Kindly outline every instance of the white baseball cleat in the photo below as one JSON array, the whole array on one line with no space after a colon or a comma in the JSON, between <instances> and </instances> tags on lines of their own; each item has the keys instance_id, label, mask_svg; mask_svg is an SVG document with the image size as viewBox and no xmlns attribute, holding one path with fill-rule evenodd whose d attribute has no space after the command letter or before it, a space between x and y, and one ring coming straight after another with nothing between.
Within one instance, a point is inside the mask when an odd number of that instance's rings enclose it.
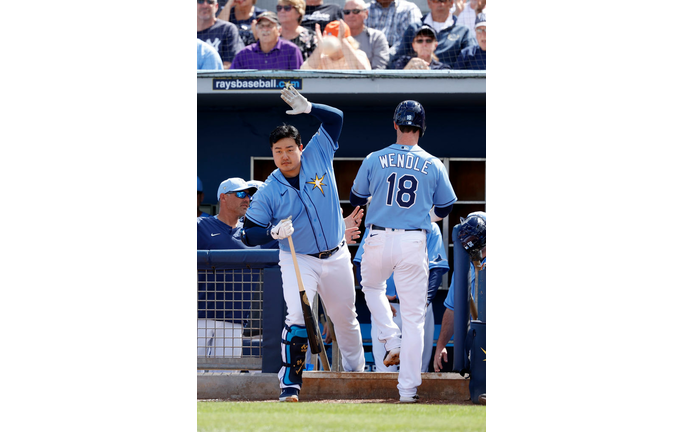
<instances>
[{"instance_id":1,"label":"white baseball cleat","mask_svg":"<svg viewBox=\"0 0 683 432\"><path fill-rule=\"evenodd\" d=\"M399 347L386 352L383 362L385 366L397 365L400 364L400 347Z\"/></svg>"},{"instance_id":2,"label":"white baseball cleat","mask_svg":"<svg viewBox=\"0 0 683 432\"><path fill-rule=\"evenodd\" d=\"M416 395L410 397L406 396L400 396L399 402L402 403L414 403L418 402L419 398L419 397L416 393Z\"/></svg>"}]
</instances>

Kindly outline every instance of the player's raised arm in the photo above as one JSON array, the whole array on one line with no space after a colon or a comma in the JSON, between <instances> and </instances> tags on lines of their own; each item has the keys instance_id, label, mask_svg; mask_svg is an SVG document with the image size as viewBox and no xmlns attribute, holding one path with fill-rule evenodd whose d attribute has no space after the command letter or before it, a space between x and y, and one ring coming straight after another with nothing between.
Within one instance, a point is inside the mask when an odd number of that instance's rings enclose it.
<instances>
[{"instance_id":1,"label":"player's raised arm","mask_svg":"<svg viewBox=\"0 0 683 432\"><path fill-rule=\"evenodd\" d=\"M290 86L281 91L281 97L292 109L285 112L290 115L297 115L303 113L308 113L312 115L322 122L322 126L332 139L333 142L338 142L343 124L343 112L336 108L322 104L311 103L294 88Z\"/></svg>"}]
</instances>

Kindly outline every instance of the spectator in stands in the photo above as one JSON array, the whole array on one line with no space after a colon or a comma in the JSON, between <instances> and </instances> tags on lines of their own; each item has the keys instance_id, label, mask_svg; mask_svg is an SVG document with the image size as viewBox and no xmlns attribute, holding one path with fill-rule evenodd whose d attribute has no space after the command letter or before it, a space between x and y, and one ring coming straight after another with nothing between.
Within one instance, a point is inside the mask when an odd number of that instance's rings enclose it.
<instances>
[{"instance_id":1,"label":"spectator in stands","mask_svg":"<svg viewBox=\"0 0 683 432\"><path fill-rule=\"evenodd\" d=\"M316 23L316 32L317 38L321 41L309 58L301 67L301 69L344 70L371 70L371 65L364 51L360 50L358 42L351 37L349 27L341 20L331 22L325 28L325 36L320 31L320 27Z\"/></svg>"},{"instance_id":2,"label":"spectator in stands","mask_svg":"<svg viewBox=\"0 0 683 432\"><path fill-rule=\"evenodd\" d=\"M416 33L425 24L430 26L436 31L437 37L438 45L434 53L440 61L446 64L451 68L454 68L458 56L463 49L476 43L475 37L466 26L459 25L454 18L449 12L454 0L428 0L428 5L430 12L422 17L420 24L411 24L404 33L400 43L390 61L393 62L397 57L408 55L415 55L415 51L412 47L412 43Z\"/></svg>"},{"instance_id":3,"label":"spectator in stands","mask_svg":"<svg viewBox=\"0 0 683 432\"><path fill-rule=\"evenodd\" d=\"M224 7L218 13L217 18L222 20L231 22L237 26L241 38L245 46L252 44L256 41L253 34L252 23L258 16L267 10L255 6L257 0L228 0Z\"/></svg>"},{"instance_id":4,"label":"spectator in stands","mask_svg":"<svg viewBox=\"0 0 683 432\"><path fill-rule=\"evenodd\" d=\"M279 0L276 8L278 18L281 24L282 28L280 37L297 45L301 51L303 60L307 60L317 46L317 40L314 31L306 28L300 25L305 12L306 4L304 0Z\"/></svg>"},{"instance_id":5,"label":"spectator in stands","mask_svg":"<svg viewBox=\"0 0 683 432\"><path fill-rule=\"evenodd\" d=\"M223 64L219 54L213 47L213 46L197 38L197 70L223 70Z\"/></svg>"},{"instance_id":6,"label":"spectator in stands","mask_svg":"<svg viewBox=\"0 0 683 432\"><path fill-rule=\"evenodd\" d=\"M477 41L477 45L472 45L462 50L456 62L454 69L469 70L486 70L486 13L479 13L477 16L475 26L475 32Z\"/></svg>"},{"instance_id":7,"label":"spectator in stands","mask_svg":"<svg viewBox=\"0 0 683 432\"><path fill-rule=\"evenodd\" d=\"M217 0L198 0L197 7L197 38L202 40L212 45L218 52L222 60L224 70L229 68L237 52L244 48L244 44L239 36L237 27L233 24L216 18Z\"/></svg>"},{"instance_id":8,"label":"spectator in stands","mask_svg":"<svg viewBox=\"0 0 683 432\"><path fill-rule=\"evenodd\" d=\"M204 198L203 189L203 184L198 176L197 177L197 217L208 217L212 216L200 210L201 203L202 203Z\"/></svg>"},{"instance_id":9,"label":"spectator in stands","mask_svg":"<svg viewBox=\"0 0 683 432\"><path fill-rule=\"evenodd\" d=\"M475 19L477 14L476 10L479 5L479 0L470 0L466 3L465 0L456 0L454 5L450 9L450 14L455 16L458 24L463 25L469 28L470 32L474 32Z\"/></svg>"},{"instance_id":10,"label":"spectator in stands","mask_svg":"<svg viewBox=\"0 0 683 432\"><path fill-rule=\"evenodd\" d=\"M364 23L368 16L367 7L363 0L348 0L345 4L343 10L345 23L348 25L351 35L359 44L359 48L365 52L370 62L372 69L385 69L389 60L389 47L385 35L381 31L367 27Z\"/></svg>"},{"instance_id":11,"label":"spectator in stands","mask_svg":"<svg viewBox=\"0 0 683 432\"><path fill-rule=\"evenodd\" d=\"M430 26L425 24L419 30L413 39L412 46L413 50L417 54L414 56L406 55L395 58L391 65L391 69L417 70L431 70L452 69L447 65L440 62L438 58L434 53L438 45L435 31Z\"/></svg>"},{"instance_id":12,"label":"spectator in stands","mask_svg":"<svg viewBox=\"0 0 683 432\"><path fill-rule=\"evenodd\" d=\"M290 70L299 69L303 63L302 53L296 45L279 37L281 32L281 26L277 15L273 12L267 11L258 16L255 26L255 36L258 41L246 47L236 55L233 63L229 69Z\"/></svg>"},{"instance_id":13,"label":"spectator in stands","mask_svg":"<svg viewBox=\"0 0 683 432\"><path fill-rule=\"evenodd\" d=\"M422 14L418 6L413 2L406 0L372 0L368 10L368 17L365 23L367 27L379 30L384 33L390 48L390 54L394 54L396 47L401 41L401 38L410 24L415 24L419 29L419 25Z\"/></svg>"},{"instance_id":14,"label":"spectator in stands","mask_svg":"<svg viewBox=\"0 0 683 432\"><path fill-rule=\"evenodd\" d=\"M315 32L315 25L319 24L321 29L323 29L332 21L343 19L342 8L336 4L323 4L323 0L306 0L305 14L304 15L301 24L312 32Z\"/></svg>"},{"instance_id":15,"label":"spectator in stands","mask_svg":"<svg viewBox=\"0 0 683 432\"><path fill-rule=\"evenodd\" d=\"M433 361L434 371L439 373L443 368L443 362L448 362L446 346L454 334L454 278L457 275L453 274L447 296L444 302L445 310L442 318L440 334L439 335ZM475 284L475 274L474 276L475 265L477 266L477 270L481 270L486 267L486 247L481 248L481 261L470 261L470 269L468 277L470 282L470 290L474 292ZM486 222L486 213L479 211L468 214L468 218L475 215L483 218ZM457 238L454 247L458 244Z\"/></svg>"}]
</instances>

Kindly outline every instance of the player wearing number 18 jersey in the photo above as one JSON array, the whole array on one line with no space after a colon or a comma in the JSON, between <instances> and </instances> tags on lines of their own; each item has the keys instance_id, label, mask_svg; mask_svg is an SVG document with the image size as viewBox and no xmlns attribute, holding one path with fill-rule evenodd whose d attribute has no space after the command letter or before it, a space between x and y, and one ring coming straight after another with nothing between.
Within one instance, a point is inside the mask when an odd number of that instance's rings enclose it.
<instances>
[{"instance_id":1,"label":"player wearing number 18 jersey","mask_svg":"<svg viewBox=\"0 0 683 432\"><path fill-rule=\"evenodd\" d=\"M426 129L424 108L418 102L409 100L399 103L394 114L394 128L397 134L396 143L367 156L357 173L350 195L351 205L364 205L372 197L367 211L365 226L371 231L366 240L361 265L361 282L367 305L378 328L379 340L384 343L387 353L383 361L386 366L401 363L397 385L401 402L416 402L417 388L421 383L421 364L424 341L424 329L429 271L426 244L426 231L431 229L430 210L433 206L437 221L449 214L456 199L445 168L441 161L418 146L418 141ZM386 294L386 281L393 272L397 295L401 298L403 334L394 322Z\"/></svg>"}]
</instances>

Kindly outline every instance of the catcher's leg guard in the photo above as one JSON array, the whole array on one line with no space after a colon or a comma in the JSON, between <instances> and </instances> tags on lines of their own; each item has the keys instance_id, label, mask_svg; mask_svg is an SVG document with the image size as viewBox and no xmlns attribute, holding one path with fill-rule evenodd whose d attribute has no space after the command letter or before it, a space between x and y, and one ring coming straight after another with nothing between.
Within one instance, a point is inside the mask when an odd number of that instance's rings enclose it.
<instances>
[{"instance_id":1,"label":"catcher's leg guard","mask_svg":"<svg viewBox=\"0 0 683 432\"><path fill-rule=\"evenodd\" d=\"M296 325L289 326L285 325L283 331L281 343L282 349L282 367L279 373L281 388L288 387L294 387L300 389L302 382L302 374L305 364L305 356L308 349L308 342L307 333L305 327Z\"/></svg>"}]
</instances>

